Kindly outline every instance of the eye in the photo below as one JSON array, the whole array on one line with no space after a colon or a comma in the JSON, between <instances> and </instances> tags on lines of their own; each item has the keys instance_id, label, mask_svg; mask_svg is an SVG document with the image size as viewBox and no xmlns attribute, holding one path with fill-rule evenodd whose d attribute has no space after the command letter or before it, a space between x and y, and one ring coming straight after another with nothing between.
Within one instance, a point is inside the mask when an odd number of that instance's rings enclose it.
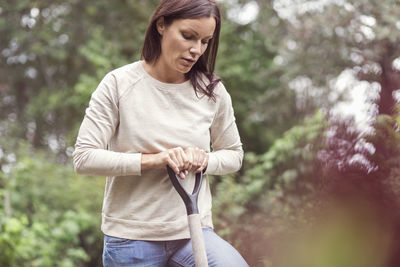
<instances>
[{"instance_id":1,"label":"eye","mask_svg":"<svg viewBox=\"0 0 400 267\"><path fill-rule=\"evenodd\" d=\"M187 40L191 40L193 38L191 36L184 33L182 33L183 38Z\"/></svg>"},{"instance_id":2,"label":"eye","mask_svg":"<svg viewBox=\"0 0 400 267\"><path fill-rule=\"evenodd\" d=\"M210 40L203 40L202 43L203 44L205 45L208 44Z\"/></svg>"}]
</instances>

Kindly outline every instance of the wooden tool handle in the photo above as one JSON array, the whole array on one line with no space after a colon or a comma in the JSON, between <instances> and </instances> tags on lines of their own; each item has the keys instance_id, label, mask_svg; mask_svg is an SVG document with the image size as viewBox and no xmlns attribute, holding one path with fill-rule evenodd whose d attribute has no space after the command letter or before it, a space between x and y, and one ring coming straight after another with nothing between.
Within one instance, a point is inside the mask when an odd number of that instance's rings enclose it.
<instances>
[{"instance_id":1,"label":"wooden tool handle","mask_svg":"<svg viewBox=\"0 0 400 267\"><path fill-rule=\"evenodd\" d=\"M200 219L200 215L198 214L192 214L188 216L188 220L191 238L193 251L195 259L195 263L196 267L208 267L208 263L207 258L203 235L201 225Z\"/></svg>"}]
</instances>

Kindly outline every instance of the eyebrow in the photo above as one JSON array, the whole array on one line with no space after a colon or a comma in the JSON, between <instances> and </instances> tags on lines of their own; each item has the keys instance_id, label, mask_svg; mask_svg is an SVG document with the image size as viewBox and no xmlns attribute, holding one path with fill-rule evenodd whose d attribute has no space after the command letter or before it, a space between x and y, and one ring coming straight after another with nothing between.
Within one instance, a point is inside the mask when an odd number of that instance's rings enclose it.
<instances>
[{"instance_id":1,"label":"eyebrow","mask_svg":"<svg viewBox=\"0 0 400 267\"><path fill-rule=\"evenodd\" d=\"M188 29L193 32L196 36L199 36L199 33L195 30L194 29L189 27ZM210 39L214 36L212 35L204 37L206 38L210 38Z\"/></svg>"}]
</instances>

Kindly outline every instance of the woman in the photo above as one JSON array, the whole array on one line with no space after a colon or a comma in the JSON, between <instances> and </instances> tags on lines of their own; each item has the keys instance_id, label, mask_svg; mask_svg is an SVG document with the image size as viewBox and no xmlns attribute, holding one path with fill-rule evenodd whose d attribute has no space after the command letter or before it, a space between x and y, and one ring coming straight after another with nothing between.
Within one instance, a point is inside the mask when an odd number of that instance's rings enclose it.
<instances>
[{"instance_id":1,"label":"woman","mask_svg":"<svg viewBox=\"0 0 400 267\"><path fill-rule=\"evenodd\" d=\"M165 166L169 165L182 180L184 186L193 187L195 172L204 172L204 180L199 197L199 206L209 266L247 266L246 262L234 248L214 233L211 215L211 195L206 173L218 175L234 172L240 169L243 156L242 146L236 125L230 97L220 80L213 73L218 46L220 27L220 12L215 2L210 0L162 0L153 16L146 33L141 60L112 71L105 76L92 96L79 132L73 157L76 171L82 174L107 176L102 215L102 230L104 234L103 266L194 266L185 206L170 182ZM212 142L213 152L209 151Z\"/></svg>"}]
</instances>

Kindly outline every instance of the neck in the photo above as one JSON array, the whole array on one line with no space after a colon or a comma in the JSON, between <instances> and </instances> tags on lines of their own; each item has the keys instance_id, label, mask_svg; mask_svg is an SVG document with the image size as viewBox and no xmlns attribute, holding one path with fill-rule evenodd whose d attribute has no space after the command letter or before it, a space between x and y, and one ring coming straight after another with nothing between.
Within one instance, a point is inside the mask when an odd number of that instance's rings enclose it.
<instances>
[{"instance_id":1,"label":"neck","mask_svg":"<svg viewBox=\"0 0 400 267\"><path fill-rule=\"evenodd\" d=\"M154 78L160 81L160 82L169 83L176 83L176 84L185 82L187 80L184 74L177 71L173 70L164 64L159 60L151 64L150 62L144 61L143 66L148 73Z\"/></svg>"}]
</instances>

